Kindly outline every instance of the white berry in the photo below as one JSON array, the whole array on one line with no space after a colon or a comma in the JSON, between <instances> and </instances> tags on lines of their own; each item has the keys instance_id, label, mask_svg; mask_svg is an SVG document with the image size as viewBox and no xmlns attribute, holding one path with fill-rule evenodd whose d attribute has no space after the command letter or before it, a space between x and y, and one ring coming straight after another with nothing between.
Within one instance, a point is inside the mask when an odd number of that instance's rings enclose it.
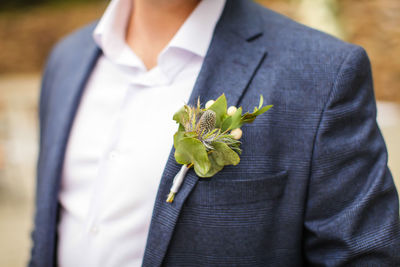
<instances>
[{"instance_id":1,"label":"white berry","mask_svg":"<svg viewBox=\"0 0 400 267\"><path fill-rule=\"evenodd\" d=\"M214 100L210 100L205 104L205 108L207 109L214 104L215 101Z\"/></svg>"},{"instance_id":2,"label":"white berry","mask_svg":"<svg viewBox=\"0 0 400 267\"><path fill-rule=\"evenodd\" d=\"M237 109L235 106L230 106L227 111L227 113L230 117L231 116L236 113Z\"/></svg>"},{"instance_id":3,"label":"white berry","mask_svg":"<svg viewBox=\"0 0 400 267\"><path fill-rule=\"evenodd\" d=\"M232 135L235 140L239 140L242 136L243 133L241 129L239 128L232 130L230 134Z\"/></svg>"}]
</instances>

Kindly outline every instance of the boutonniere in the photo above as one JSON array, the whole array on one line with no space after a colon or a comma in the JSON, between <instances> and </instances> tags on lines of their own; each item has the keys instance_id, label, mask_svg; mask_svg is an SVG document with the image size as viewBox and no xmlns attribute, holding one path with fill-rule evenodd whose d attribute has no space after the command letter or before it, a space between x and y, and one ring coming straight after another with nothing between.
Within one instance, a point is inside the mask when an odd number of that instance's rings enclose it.
<instances>
[{"instance_id":1,"label":"boutonniere","mask_svg":"<svg viewBox=\"0 0 400 267\"><path fill-rule=\"evenodd\" d=\"M241 128L244 124L253 122L257 116L262 114L272 107L272 105L263 106L263 96L261 95L258 107L255 107L252 113L247 112L242 115L242 107L237 108L234 106L227 108L227 100L223 93L217 100L209 100L203 109L198 98L197 106L184 105L179 111L174 114L173 119L180 125L174 137L175 158L176 162L183 165L181 169L175 177L167 199L167 203L172 203L183 181L188 170L193 167L195 172L199 177L206 178L211 177L220 171L227 165L237 165L240 161L241 148L240 148L242 132Z\"/></svg>"}]
</instances>

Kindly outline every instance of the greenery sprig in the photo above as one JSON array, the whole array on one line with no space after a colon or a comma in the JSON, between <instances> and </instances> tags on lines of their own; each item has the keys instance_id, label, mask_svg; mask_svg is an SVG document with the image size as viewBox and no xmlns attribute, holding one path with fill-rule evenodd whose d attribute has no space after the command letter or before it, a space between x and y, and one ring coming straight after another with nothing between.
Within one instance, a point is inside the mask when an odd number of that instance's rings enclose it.
<instances>
[{"instance_id":1,"label":"greenery sprig","mask_svg":"<svg viewBox=\"0 0 400 267\"><path fill-rule=\"evenodd\" d=\"M203 109L198 98L197 106L184 105L179 111L174 114L173 119L180 125L174 136L175 158L177 163L184 165L174 180L174 184L168 197L167 202L172 202L188 169L193 166L196 174L200 177L205 178L211 177L221 170L227 165L237 165L240 161L241 148L240 148L242 132L241 128L244 124L253 122L255 118L270 109L272 105L263 106L263 96L261 95L258 107L255 107L252 113L247 112L242 115L242 107L237 108L233 106L228 108L226 98L223 93L218 99L208 101Z\"/></svg>"}]
</instances>

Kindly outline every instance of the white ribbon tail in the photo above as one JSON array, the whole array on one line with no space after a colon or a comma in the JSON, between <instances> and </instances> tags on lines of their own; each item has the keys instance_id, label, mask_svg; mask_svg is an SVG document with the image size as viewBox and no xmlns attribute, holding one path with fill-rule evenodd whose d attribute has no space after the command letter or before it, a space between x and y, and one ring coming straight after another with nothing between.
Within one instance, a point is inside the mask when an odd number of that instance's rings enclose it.
<instances>
[{"instance_id":1,"label":"white ribbon tail","mask_svg":"<svg viewBox=\"0 0 400 267\"><path fill-rule=\"evenodd\" d=\"M180 170L176 175L173 180L173 183L168 196L167 201L168 203L172 203L176 194L177 194L180 188L189 169L187 166L188 165L183 165Z\"/></svg>"}]
</instances>

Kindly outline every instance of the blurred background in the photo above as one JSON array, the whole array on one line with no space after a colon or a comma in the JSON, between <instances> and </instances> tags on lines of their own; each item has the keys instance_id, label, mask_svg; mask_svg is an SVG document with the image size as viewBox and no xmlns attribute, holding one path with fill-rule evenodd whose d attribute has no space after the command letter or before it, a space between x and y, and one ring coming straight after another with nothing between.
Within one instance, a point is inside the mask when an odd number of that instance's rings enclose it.
<instances>
[{"instance_id":1,"label":"blurred background","mask_svg":"<svg viewBox=\"0 0 400 267\"><path fill-rule=\"evenodd\" d=\"M0 5L0 237L0 266L26 266L30 251L30 233L32 226L35 180L35 166L37 154L37 104L41 72L50 49L64 35L101 16L108 3L104 0L1 0ZM378 102L378 121L388 146L390 166L398 188L400 188L400 0L266 0L257 2L286 15L300 22L334 35L344 40L363 46L369 54L372 64L376 95Z\"/></svg>"}]
</instances>

